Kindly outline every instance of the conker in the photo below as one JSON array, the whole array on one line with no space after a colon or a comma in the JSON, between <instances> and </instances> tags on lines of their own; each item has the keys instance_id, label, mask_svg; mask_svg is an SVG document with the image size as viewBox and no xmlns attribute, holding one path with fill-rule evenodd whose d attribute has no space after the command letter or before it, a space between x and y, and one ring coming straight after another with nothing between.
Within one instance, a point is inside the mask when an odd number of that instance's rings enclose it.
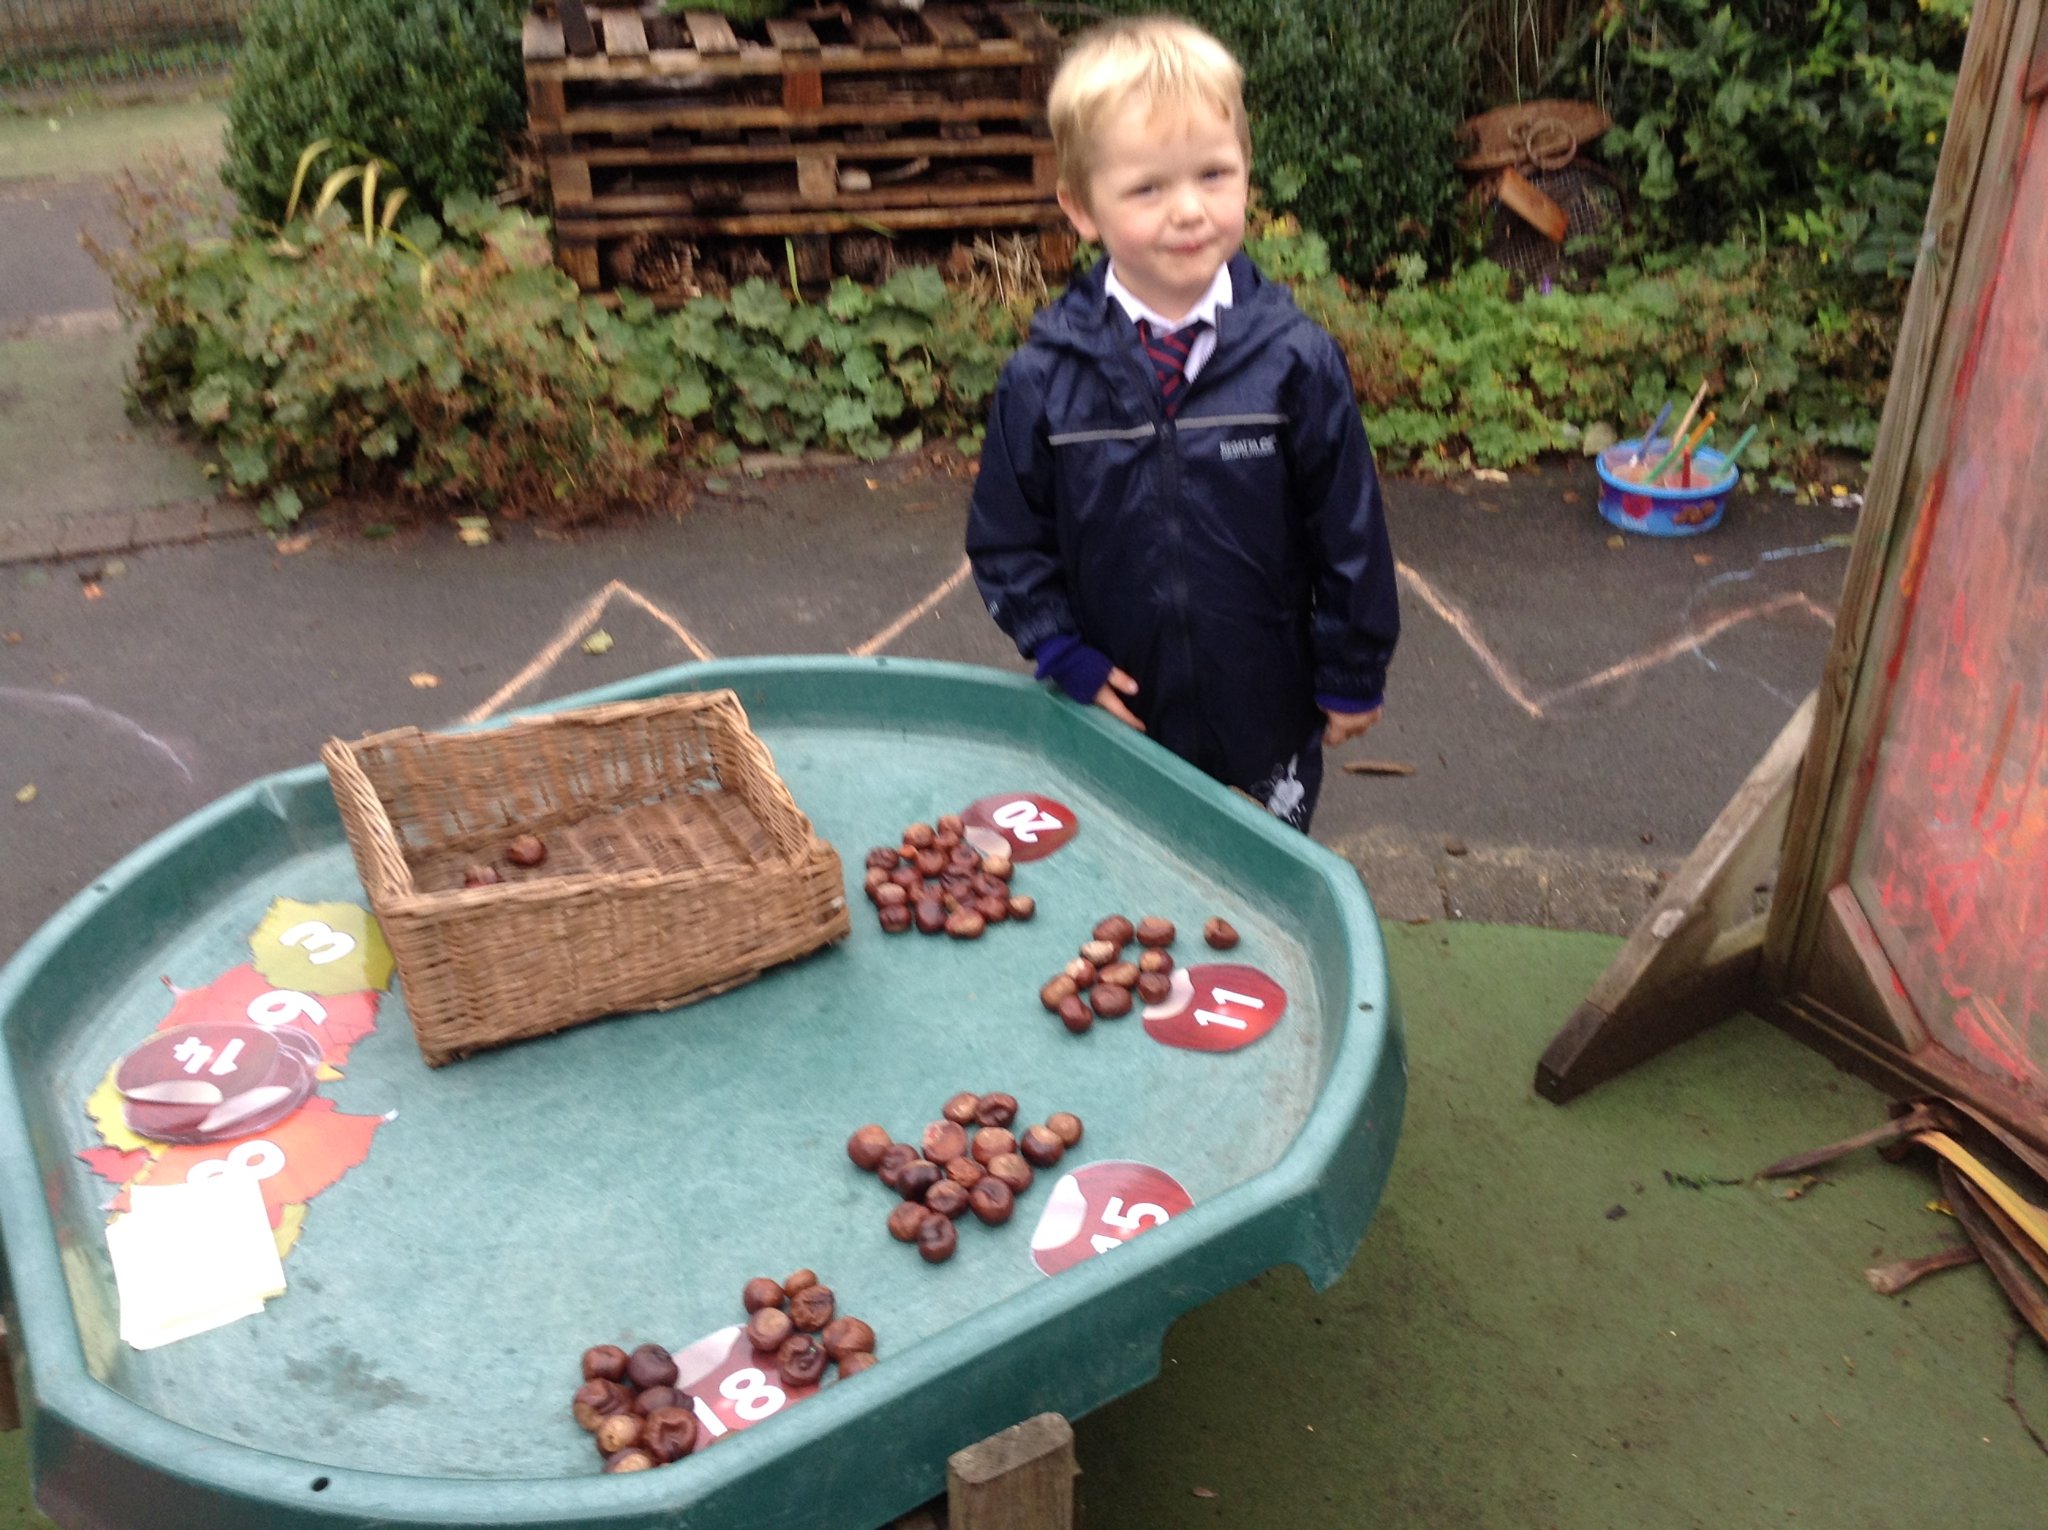
<instances>
[{"instance_id":1,"label":"conker","mask_svg":"<svg viewBox=\"0 0 2048 1530\"><path fill-rule=\"evenodd\" d=\"M586 1430L594 1433L605 1418L630 1410L633 1398L631 1391L621 1383L604 1380L590 1380L579 1387L572 1399L572 1413L578 1424Z\"/></svg>"},{"instance_id":2,"label":"conker","mask_svg":"<svg viewBox=\"0 0 2048 1530\"><path fill-rule=\"evenodd\" d=\"M628 1412L613 1415L602 1420L594 1435L599 1451L608 1457L640 1443L644 1422L638 1414Z\"/></svg>"},{"instance_id":3,"label":"conker","mask_svg":"<svg viewBox=\"0 0 2048 1530\"><path fill-rule=\"evenodd\" d=\"M944 814L935 821L936 831L941 834L951 834L957 838L964 833L964 821L959 814Z\"/></svg>"},{"instance_id":4,"label":"conker","mask_svg":"<svg viewBox=\"0 0 2048 1530\"><path fill-rule=\"evenodd\" d=\"M969 940L980 938L986 926L986 921L980 913L965 908L949 916L945 924L945 933L954 939Z\"/></svg>"},{"instance_id":5,"label":"conker","mask_svg":"<svg viewBox=\"0 0 2048 1530\"><path fill-rule=\"evenodd\" d=\"M892 1144L884 1150L877 1164L877 1172L883 1184L893 1190L899 1188L900 1175L904 1169L919 1159L919 1151L908 1144Z\"/></svg>"},{"instance_id":6,"label":"conker","mask_svg":"<svg viewBox=\"0 0 2048 1530\"><path fill-rule=\"evenodd\" d=\"M875 1346L875 1335L869 1324L855 1317L842 1317L834 1320L822 1333L821 1338L830 1358L835 1362L843 1362L848 1355L862 1352L871 1353Z\"/></svg>"},{"instance_id":7,"label":"conker","mask_svg":"<svg viewBox=\"0 0 2048 1530\"><path fill-rule=\"evenodd\" d=\"M822 1330L835 1316L835 1297L830 1288L822 1285L813 1285L801 1291L790 1299L788 1314L796 1330L801 1333L815 1333Z\"/></svg>"},{"instance_id":8,"label":"conker","mask_svg":"<svg viewBox=\"0 0 2048 1530\"><path fill-rule=\"evenodd\" d=\"M885 882L876 888L872 900L879 908L886 909L893 906L905 904L909 901L909 895L904 888L892 882Z\"/></svg>"},{"instance_id":9,"label":"conker","mask_svg":"<svg viewBox=\"0 0 2048 1530\"><path fill-rule=\"evenodd\" d=\"M1147 974L1170 974L1174 966L1173 958L1164 949L1148 948L1141 953L1138 962L1139 972Z\"/></svg>"},{"instance_id":10,"label":"conker","mask_svg":"<svg viewBox=\"0 0 2048 1530\"><path fill-rule=\"evenodd\" d=\"M970 1191L970 1208L976 1217L989 1226L1001 1225L1009 1220L1014 1208L1014 1193L1005 1182L990 1176Z\"/></svg>"},{"instance_id":11,"label":"conker","mask_svg":"<svg viewBox=\"0 0 2048 1530\"><path fill-rule=\"evenodd\" d=\"M1035 1125L1028 1128L1020 1138L1019 1151L1028 1164L1040 1169L1057 1164L1064 1154L1065 1146L1064 1140L1047 1125Z\"/></svg>"},{"instance_id":12,"label":"conker","mask_svg":"<svg viewBox=\"0 0 2048 1530\"><path fill-rule=\"evenodd\" d=\"M943 903L937 899L928 897L919 899L913 911L914 922L920 934L933 935L941 933L944 929L947 917L947 911Z\"/></svg>"},{"instance_id":13,"label":"conker","mask_svg":"<svg viewBox=\"0 0 2048 1530\"><path fill-rule=\"evenodd\" d=\"M984 858L981 865L982 872L1000 881L1008 882L1014 874L1013 858L1008 853L996 853Z\"/></svg>"},{"instance_id":14,"label":"conker","mask_svg":"<svg viewBox=\"0 0 2048 1530\"><path fill-rule=\"evenodd\" d=\"M905 829L903 835L903 842L918 850L931 847L936 836L933 828L927 824L919 822L912 824Z\"/></svg>"},{"instance_id":15,"label":"conker","mask_svg":"<svg viewBox=\"0 0 2048 1530\"><path fill-rule=\"evenodd\" d=\"M915 864L920 875L926 878L936 878L943 874L948 863L946 854L933 848L929 848L917 852Z\"/></svg>"},{"instance_id":16,"label":"conker","mask_svg":"<svg viewBox=\"0 0 2048 1530\"><path fill-rule=\"evenodd\" d=\"M1016 1146L1015 1136L1005 1127L985 1127L976 1133L971 1146L972 1156L986 1168L992 1169L992 1160L999 1155L1014 1153Z\"/></svg>"},{"instance_id":17,"label":"conker","mask_svg":"<svg viewBox=\"0 0 2048 1530\"><path fill-rule=\"evenodd\" d=\"M1030 1187L1034 1177L1030 1164L1018 1153L1013 1151L1001 1154L990 1160L987 1167L990 1178L1004 1184L1015 1194L1021 1194Z\"/></svg>"},{"instance_id":18,"label":"conker","mask_svg":"<svg viewBox=\"0 0 2048 1530\"><path fill-rule=\"evenodd\" d=\"M1132 997L1130 989L1102 982L1089 991L1089 1001L1096 1014L1103 1018L1119 1018L1128 1014L1132 1006Z\"/></svg>"},{"instance_id":19,"label":"conker","mask_svg":"<svg viewBox=\"0 0 2048 1530\"><path fill-rule=\"evenodd\" d=\"M972 847L964 844L957 846L947 853L947 865L963 873L971 873L981 870L981 855Z\"/></svg>"},{"instance_id":20,"label":"conker","mask_svg":"<svg viewBox=\"0 0 2048 1530\"><path fill-rule=\"evenodd\" d=\"M965 1154L949 1162L945 1167L946 1176L948 1180L970 1190L985 1177L986 1171L971 1155Z\"/></svg>"},{"instance_id":21,"label":"conker","mask_svg":"<svg viewBox=\"0 0 2048 1530\"><path fill-rule=\"evenodd\" d=\"M787 1296L792 1298L804 1290L817 1286L820 1280L812 1269L805 1267L797 1270L786 1276L781 1283ZM912 1157L914 1162L915 1154L913 1149Z\"/></svg>"},{"instance_id":22,"label":"conker","mask_svg":"<svg viewBox=\"0 0 2048 1530\"><path fill-rule=\"evenodd\" d=\"M781 1307L786 1299L786 1293L780 1283L765 1277L758 1277L748 1281L743 1289L742 1298L743 1306L747 1312L751 1313L767 1308Z\"/></svg>"},{"instance_id":23,"label":"conker","mask_svg":"<svg viewBox=\"0 0 2048 1530\"><path fill-rule=\"evenodd\" d=\"M1057 1135L1066 1147L1070 1148L1080 1143L1084 1131L1083 1124L1079 1117L1069 1112L1056 1112L1049 1116L1044 1124Z\"/></svg>"},{"instance_id":24,"label":"conker","mask_svg":"<svg viewBox=\"0 0 2048 1530\"><path fill-rule=\"evenodd\" d=\"M876 1363L876 1357L872 1352L858 1351L849 1354L838 1362L839 1374L842 1380L871 1367Z\"/></svg>"},{"instance_id":25,"label":"conker","mask_svg":"<svg viewBox=\"0 0 2048 1530\"><path fill-rule=\"evenodd\" d=\"M654 1410L647 1415L640 1441L640 1446L660 1464L669 1464L690 1453L697 1440L698 1425L691 1406L681 1403Z\"/></svg>"},{"instance_id":26,"label":"conker","mask_svg":"<svg viewBox=\"0 0 2048 1530\"><path fill-rule=\"evenodd\" d=\"M889 881L907 890L922 883L922 879L915 865L898 865L889 874Z\"/></svg>"},{"instance_id":27,"label":"conker","mask_svg":"<svg viewBox=\"0 0 2048 1530\"><path fill-rule=\"evenodd\" d=\"M1239 943L1240 937L1238 931L1226 921L1219 917L1212 917L1204 924L1203 935L1208 946L1218 950L1232 949Z\"/></svg>"},{"instance_id":28,"label":"conker","mask_svg":"<svg viewBox=\"0 0 2048 1530\"><path fill-rule=\"evenodd\" d=\"M1113 915L1105 918L1096 925L1092 933L1094 939L1106 941L1119 949L1131 941L1135 932L1132 922L1123 915Z\"/></svg>"},{"instance_id":29,"label":"conker","mask_svg":"<svg viewBox=\"0 0 2048 1530\"><path fill-rule=\"evenodd\" d=\"M884 1154L893 1143L888 1132L878 1124L869 1124L861 1127L849 1137L846 1149L849 1159L860 1169L872 1171L879 1167ZM763 1301L760 1305L778 1303L784 1295L776 1285L774 1297ZM750 1294L757 1285L775 1286L775 1282L763 1280L749 1283L747 1290ZM754 1310L756 1305L749 1301L748 1310Z\"/></svg>"},{"instance_id":30,"label":"conker","mask_svg":"<svg viewBox=\"0 0 2048 1530\"><path fill-rule=\"evenodd\" d=\"M1171 977L1162 973L1142 973L1139 978L1136 991L1146 1005L1154 1005L1162 1003L1171 995L1173 985Z\"/></svg>"},{"instance_id":31,"label":"conker","mask_svg":"<svg viewBox=\"0 0 2048 1530\"><path fill-rule=\"evenodd\" d=\"M1059 1017L1069 1031L1075 1034L1083 1034L1093 1027L1095 1016L1088 1003L1077 995L1064 999L1058 1010Z\"/></svg>"},{"instance_id":32,"label":"conker","mask_svg":"<svg viewBox=\"0 0 2048 1530\"><path fill-rule=\"evenodd\" d=\"M487 864L472 864L465 869L463 883L465 889L498 884L503 879L495 867Z\"/></svg>"},{"instance_id":33,"label":"conker","mask_svg":"<svg viewBox=\"0 0 2048 1530\"><path fill-rule=\"evenodd\" d=\"M1078 984L1074 979L1063 973L1047 983L1040 991L1041 1004L1049 1011L1057 1013L1064 1001L1078 993Z\"/></svg>"},{"instance_id":34,"label":"conker","mask_svg":"<svg viewBox=\"0 0 2048 1530\"><path fill-rule=\"evenodd\" d=\"M1079 956L1099 969L1116 960L1120 947L1105 940L1091 940L1080 947Z\"/></svg>"},{"instance_id":35,"label":"conker","mask_svg":"<svg viewBox=\"0 0 2048 1530\"><path fill-rule=\"evenodd\" d=\"M944 1177L943 1170L939 1164L928 1160L921 1160L906 1166L899 1174L895 1188L904 1200L920 1200L931 1187Z\"/></svg>"},{"instance_id":36,"label":"conker","mask_svg":"<svg viewBox=\"0 0 2048 1530\"><path fill-rule=\"evenodd\" d=\"M581 1360L582 1374L585 1380L623 1381L627 1373L628 1357L624 1350L614 1345L601 1345L585 1350Z\"/></svg>"},{"instance_id":37,"label":"conker","mask_svg":"<svg viewBox=\"0 0 2048 1530\"><path fill-rule=\"evenodd\" d=\"M790 1315L779 1307L762 1308L754 1313L747 1323L745 1332L749 1343L756 1351L769 1352L777 1351L796 1329Z\"/></svg>"},{"instance_id":38,"label":"conker","mask_svg":"<svg viewBox=\"0 0 2048 1530\"><path fill-rule=\"evenodd\" d=\"M923 1133L924 1156L934 1164L943 1165L964 1154L967 1150L968 1140L966 1127L946 1119L928 1124Z\"/></svg>"},{"instance_id":39,"label":"conker","mask_svg":"<svg viewBox=\"0 0 2048 1530\"><path fill-rule=\"evenodd\" d=\"M1126 961L1118 961L1102 968L1099 974L1099 982L1111 984L1128 989L1135 986L1140 976L1140 970L1136 963Z\"/></svg>"},{"instance_id":40,"label":"conker","mask_svg":"<svg viewBox=\"0 0 2048 1530\"><path fill-rule=\"evenodd\" d=\"M1097 980L1099 974L1097 965L1083 957L1077 957L1066 964L1061 974L1072 979L1076 985L1077 991L1093 986Z\"/></svg>"},{"instance_id":41,"label":"conker","mask_svg":"<svg viewBox=\"0 0 2048 1530\"><path fill-rule=\"evenodd\" d=\"M513 864L525 868L537 867L546 860L548 852L545 842L538 835L522 834L515 837L505 846L505 858Z\"/></svg>"},{"instance_id":42,"label":"conker","mask_svg":"<svg viewBox=\"0 0 2048 1530\"><path fill-rule=\"evenodd\" d=\"M1162 948L1172 944L1176 935L1175 927L1170 921L1157 917L1147 917L1139 922L1135 929L1135 937L1142 946L1149 948Z\"/></svg>"},{"instance_id":43,"label":"conker","mask_svg":"<svg viewBox=\"0 0 2048 1530\"><path fill-rule=\"evenodd\" d=\"M1015 1121L1017 1112L1017 1102L1014 1096L1004 1092L992 1092L979 1096L974 1120L982 1127L1007 1127Z\"/></svg>"},{"instance_id":44,"label":"conker","mask_svg":"<svg viewBox=\"0 0 2048 1530\"><path fill-rule=\"evenodd\" d=\"M900 858L898 850L894 847L878 846L868 852L865 861L866 868L886 873L894 871L899 864Z\"/></svg>"},{"instance_id":45,"label":"conker","mask_svg":"<svg viewBox=\"0 0 2048 1530\"><path fill-rule=\"evenodd\" d=\"M942 1108L941 1114L947 1120L964 1126L974 1122L980 1097L972 1092L962 1092L950 1098Z\"/></svg>"},{"instance_id":46,"label":"conker","mask_svg":"<svg viewBox=\"0 0 2048 1530\"><path fill-rule=\"evenodd\" d=\"M922 1226L936 1215L922 1204L914 1201L904 1201L891 1210L887 1224L891 1236L902 1242L915 1242Z\"/></svg>"},{"instance_id":47,"label":"conker","mask_svg":"<svg viewBox=\"0 0 2048 1530\"><path fill-rule=\"evenodd\" d=\"M645 1418L662 1407L689 1407L688 1395L672 1387L658 1386L643 1390L634 1400L632 1411Z\"/></svg>"},{"instance_id":48,"label":"conker","mask_svg":"<svg viewBox=\"0 0 2048 1530\"><path fill-rule=\"evenodd\" d=\"M628 1364L629 1379L635 1387L670 1386L678 1379L678 1369L669 1351L657 1344L642 1344L631 1353Z\"/></svg>"},{"instance_id":49,"label":"conker","mask_svg":"<svg viewBox=\"0 0 2048 1530\"><path fill-rule=\"evenodd\" d=\"M1028 895L1011 895L1008 900L1008 909L1011 919L1020 922L1028 922L1035 916L1035 899Z\"/></svg>"},{"instance_id":50,"label":"conker","mask_svg":"<svg viewBox=\"0 0 2048 1530\"><path fill-rule=\"evenodd\" d=\"M925 1262L937 1264L951 1258L957 1247L957 1232L952 1221L942 1216L934 1216L921 1227L917 1236L918 1251Z\"/></svg>"},{"instance_id":51,"label":"conker","mask_svg":"<svg viewBox=\"0 0 2048 1530\"><path fill-rule=\"evenodd\" d=\"M653 1469L657 1464L653 1456L646 1450L637 1446L620 1451L606 1460L603 1471L608 1474L620 1474Z\"/></svg>"},{"instance_id":52,"label":"conker","mask_svg":"<svg viewBox=\"0 0 2048 1530\"><path fill-rule=\"evenodd\" d=\"M898 934L906 932L911 928L913 920L911 909L904 903L882 905L879 910L879 922L882 929L888 934Z\"/></svg>"},{"instance_id":53,"label":"conker","mask_svg":"<svg viewBox=\"0 0 2048 1530\"><path fill-rule=\"evenodd\" d=\"M974 911L980 914L985 924L990 925L1006 921L1008 917L1008 899L998 895L990 894L981 897L974 904Z\"/></svg>"},{"instance_id":54,"label":"conker","mask_svg":"<svg viewBox=\"0 0 2048 1530\"><path fill-rule=\"evenodd\" d=\"M782 1381L788 1386L806 1386L816 1384L821 1378L830 1359L823 1344L813 1333L800 1333L789 1339L778 1353L778 1367Z\"/></svg>"},{"instance_id":55,"label":"conker","mask_svg":"<svg viewBox=\"0 0 2048 1530\"><path fill-rule=\"evenodd\" d=\"M924 1195L924 1203L928 1209L950 1219L956 1219L967 1209L969 1190L956 1180L949 1177L937 1180Z\"/></svg>"}]
</instances>

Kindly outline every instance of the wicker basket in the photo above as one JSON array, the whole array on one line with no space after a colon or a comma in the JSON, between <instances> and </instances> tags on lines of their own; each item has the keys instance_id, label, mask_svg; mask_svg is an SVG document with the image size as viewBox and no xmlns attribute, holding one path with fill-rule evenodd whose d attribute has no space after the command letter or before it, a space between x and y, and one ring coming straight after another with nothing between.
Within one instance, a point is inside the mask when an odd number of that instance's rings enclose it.
<instances>
[{"instance_id":1,"label":"wicker basket","mask_svg":"<svg viewBox=\"0 0 2048 1530\"><path fill-rule=\"evenodd\" d=\"M731 690L601 706L526 719L489 731L439 736L408 728L326 745L322 753L359 874L397 962L419 1046L430 1065L611 1013L675 1007L726 990L842 936L850 929L839 858L796 805ZM523 832L540 836L548 850L544 864L523 870L504 859L507 842ZM504 880L466 889L468 867L489 863Z\"/></svg>"}]
</instances>

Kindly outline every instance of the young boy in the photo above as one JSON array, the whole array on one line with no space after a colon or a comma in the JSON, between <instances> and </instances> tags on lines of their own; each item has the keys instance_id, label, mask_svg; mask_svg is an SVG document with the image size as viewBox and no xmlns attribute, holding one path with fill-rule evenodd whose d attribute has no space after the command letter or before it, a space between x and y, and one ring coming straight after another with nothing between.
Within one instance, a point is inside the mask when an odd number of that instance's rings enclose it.
<instances>
[{"instance_id":1,"label":"young boy","mask_svg":"<svg viewBox=\"0 0 2048 1530\"><path fill-rule=\"evenodd\" d=\"M967 550L988 611L1024 654L1075 701L1099 706L1306 832L1322 779L1322 747L1360 736L1380 718L1386 667L1399 635L1394 569L1373 464L1341 350L1242 254L1250 140L1237 61L1210 35L1176 18L1151 17L1099 26L1077 39L1049 91L1060 204L1082 237L1103 246L1107 258L1041 313L997 385L967 531Z\"/></svg>"}]
</instances>

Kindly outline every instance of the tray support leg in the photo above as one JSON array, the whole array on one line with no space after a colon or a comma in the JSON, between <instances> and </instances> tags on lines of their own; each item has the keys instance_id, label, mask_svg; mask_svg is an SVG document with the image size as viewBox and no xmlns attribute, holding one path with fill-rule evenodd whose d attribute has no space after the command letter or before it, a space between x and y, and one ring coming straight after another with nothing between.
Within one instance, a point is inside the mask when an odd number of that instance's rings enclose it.
<instances>
[{"instance_id":1,"label":"tray support leg","mask_svg":"<svg viewBox=\"0 0 2048 1530\"><path fill-rule=\"evenodd\" d=\"M1060 1415L1048 1411L953 1454L948 1461L948 1530L1071 1530L1075 1523L1075 1480L1079 1473L1070 1423Z\"/></svg>"}]
</instances>

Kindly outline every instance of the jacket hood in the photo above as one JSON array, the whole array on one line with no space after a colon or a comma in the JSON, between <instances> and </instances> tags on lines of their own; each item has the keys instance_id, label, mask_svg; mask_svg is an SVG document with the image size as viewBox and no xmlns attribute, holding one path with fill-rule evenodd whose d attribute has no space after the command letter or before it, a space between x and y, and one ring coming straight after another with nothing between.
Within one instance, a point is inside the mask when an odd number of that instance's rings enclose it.
<instances>
[{"instance_id":1,"label":"jacket hood","mask_svg":"<svg viewBox=\"0 0 2048 1530\"><path fill-rule=\"evenodd\" d=\"M1083 275L1074 279L1060 297L1039 312L1031 324L1031 338L1045 344L1098 356L1124 344L1124 330L1101 322L1107 309L1116 305L1105 288L1109 262L1105 256ZM1264 277L1250 257L1240 251L1229 262L1233 291L1228 324L1234 330L1243 323L1263 330L1278 330L1304 319L1287 288Z\"/></svg>"}]
</instances>

